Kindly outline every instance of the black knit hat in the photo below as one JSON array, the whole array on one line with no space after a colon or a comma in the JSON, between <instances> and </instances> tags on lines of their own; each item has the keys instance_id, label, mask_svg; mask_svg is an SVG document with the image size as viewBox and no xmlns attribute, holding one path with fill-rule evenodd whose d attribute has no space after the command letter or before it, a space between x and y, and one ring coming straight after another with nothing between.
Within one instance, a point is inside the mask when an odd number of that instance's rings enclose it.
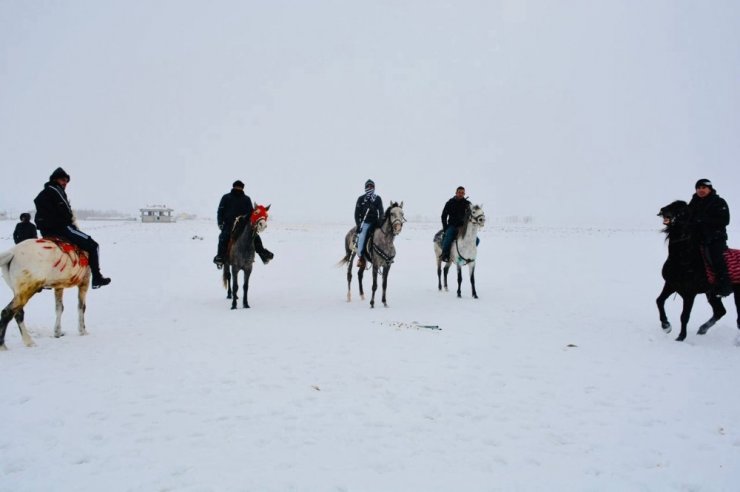
<instances>
[{"instance_id":1,"label":"black knit hat","mask_svg":"<svg viewBox=\"0 0 740 492\"><path fill-rule=\"evenodd\" d=\"M69 175L63 168L59 167L53 171L49 178L49 181L54 181L61 178L66 179L69 181L71 179Z\"/></svg>"},{"instance_id":2,"label":"black knit hat","mask_svg":"<svg viewBox=\"0 0 740 492\"><path fill-rule=\"evenodd\" d=\"M244 183L240 180L236 180L232 185L233 188L244 188Z\"/></svg>"},{"instance_id":3,"label":"black knit hat","mask_svg":"<svg viewBox=\"0 0 740 492\"><path fill-rule=\"evenodd\" d=\"M367 190L371 188L373 189L375 188L375 184L373 180L369 179L365 182L365 189Z\"/></svg>"},{"instance_id":4,"label":"black knit hat","mask_svg":"<svg viewBox=\"0 0 740 492\"><path fill-rule=\"evenodd\" d=\"M710 188L713 189L713 185L709 179L704 178L698 180L695 185L695 189L697 189L701 186L705 186Z\"/></svg>"}]
</instances>

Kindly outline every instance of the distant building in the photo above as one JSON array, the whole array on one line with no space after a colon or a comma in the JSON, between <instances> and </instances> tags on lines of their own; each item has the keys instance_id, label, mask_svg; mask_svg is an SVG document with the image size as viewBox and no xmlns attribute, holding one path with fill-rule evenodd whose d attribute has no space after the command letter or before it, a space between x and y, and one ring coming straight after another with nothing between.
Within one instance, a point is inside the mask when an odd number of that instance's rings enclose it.
<instances>
[{"instance_id":1,"label":"distant building","mask_svg":"<svg viewBox=\"0 0 740 492\"><path fill-rule=\"evenodd\" d=\"M155 222L175 222L175 217L171 214L174 210L163 205L152 205L145 208L140 208L142 223Z\"/></svg>"}]
</instances>

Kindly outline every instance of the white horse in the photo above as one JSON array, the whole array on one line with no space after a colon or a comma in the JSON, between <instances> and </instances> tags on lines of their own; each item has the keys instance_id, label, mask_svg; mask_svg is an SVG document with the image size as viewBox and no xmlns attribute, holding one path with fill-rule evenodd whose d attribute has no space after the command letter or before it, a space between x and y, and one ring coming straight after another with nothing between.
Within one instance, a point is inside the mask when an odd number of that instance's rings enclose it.
<instances>
[{"instance_id":1,"label":"white horse","mask_svg":"<svg viewBox=\"0 0 740 492\"><path fill-rule=\"evenodd\" d=\"M374 308L378 272L382 267L382 302L387 308L386 294L388 274L395 257L394 239L401 231L405 221L402 203L391 202L390 206L385 212L382 224L374 230L372 237L368 241L364 254L367 261L372 264L373 280L371 302L371 308ZM357 235L356 227L352 227L345 236L345 256L339 261L339 266L347 264L347 282L348 286L347 301L351 301L352 263L357 253L356 249ZM364 300L363 281L364 268L358 266L358 280L361 299Z\"/></svg>"},{"instance_id":2,"label":"white horse","mask_svg":"<svg viewBox=\"0 0 740 492\"><path fill-rule=\"evenodd\" d=\"M444 290L448 291L447 277L451 262L454 262L457 268L457 278L458 282L457 297L461 297L462 265L468 265L473 298L478 298L475 286L474 272L477 253L477 230L485 225L485 215L481 205L470 205L466 212L464 224L459 228L458 233L451 246L450 253L450 259L444 267ZM441 268L441 260L443 231L441 230L434 235L434 247L437 263L438 289L442 291Z\"/></svg>"},{"instance_id":3,"label":"white horse","mask_svg":"<svg viewBox=\"0 0 740 492\"><path fill-rule=\"evenodd\" d=\"M33 295L45 288L54 289L56 305L56 320L54 334L56 338L63 335L61 328L61 316L64 308L62 301L64 288L78 287L78 299L79 331L80 335L86 335L84 316L86 305L85 301L90 282L91 272L88 263L87 253L66 242L47 239L29 239L18 244L9 250L0 254L0 268L3 277L13 292L14 296L10 303L0 313L0 350L7 350L4 340L7 327L11 319L16 318L24 344L28 347L35 345L26 328L24 321L24 307Z\"/></svg>"}]
</instances>

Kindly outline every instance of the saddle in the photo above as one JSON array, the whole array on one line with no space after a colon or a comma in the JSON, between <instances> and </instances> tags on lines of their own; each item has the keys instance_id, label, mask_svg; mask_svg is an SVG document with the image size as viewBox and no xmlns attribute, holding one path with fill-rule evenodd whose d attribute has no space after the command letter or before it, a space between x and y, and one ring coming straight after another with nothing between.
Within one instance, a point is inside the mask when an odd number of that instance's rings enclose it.
<instances>
[{"instance_id":1,"label":"saddle","mask_svg":"<svg viewBox=\"0 0 740 492\"><path fill-rule=\"evenodd\" d=\"M42 247L46 249L51 249L55 247L59 248L62 252L68 256L72 263L72 267L77 266L78 262L80 266L89 266L88 253L65 239L57 236L47 236L36 240L37 243L42 244ZM61 261L62 260L58 260L57 264Z\"/></svg>"},{"instance_id":2,"label":"saddle","mask_svg":"<svg viewBox=\"0 0 740 492\"><path fill-rule=\"evenodd\" d=\"M740 283L740 250L736 249L728 249L724 253L724 257L727 267L730 280L733 284ZM707 279L710 284L716 284L716 277L712 269L704 257L704 261Z\"/></svg>"}]
</instances>

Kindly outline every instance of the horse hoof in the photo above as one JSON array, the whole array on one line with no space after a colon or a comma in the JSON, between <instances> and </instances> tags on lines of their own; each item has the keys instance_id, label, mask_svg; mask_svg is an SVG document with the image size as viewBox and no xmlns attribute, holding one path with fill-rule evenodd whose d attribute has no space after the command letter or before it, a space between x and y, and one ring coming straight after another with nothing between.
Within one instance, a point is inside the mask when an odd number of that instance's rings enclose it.
<instances>
[{"instance_id":1,"label":"horse hoof","mask_svg":"<svg viewBox=\"0 0 740 492\"><path fill-rule=\"evenodd\" d=\"M680 336L676 338L677 339L675 340L680 342L685 340L686 336Z\"/></svg>"},{"instance_id":2,"label":"horse hoof","mask_svg":"<svg viewBox=\"0 0 740 492\"><path fill-rule=\"evenodd\" d=\"M54 334L55 339L56 338L60 338L66 335L66 333L61 331L59 332Z\"/></svg>"},{"instance_id":3,"label":"horse hoof","mask_svg":"<svg viewBox=\"0 0 740 492\"><path fill-rule=\"evenodd\" d=\"M6 351L8 350L5 344L1 344L3 345L0 345L0 351Z\"/></svg>"},{"instance_id":4,"label":"horse hoof","mask_svg":"<svg viewBox=\"0 0 740 492\"><path fill-rule=\"evenodd\" d=\"M698 335L703 335L707 333L708 331L716 322L714 319L711 319L706 322L700 326L699 330L697 332Z\"/></svg>"},{"instance_id":5,"label":"horse hoof","mask_svg":"<svg viewBox=\"0 0 740 492\"><path fill-rule=\"evenodd\" d=\"M478 298L477 294L473 294L473 298L478 299Z\"/></svg>"},{"instance_id":6,"label":"horse hoof","mask_svg":"<svg viewBox=\"0 0 740 492\"><path fill-rule=\"evenodd\" d=\"M232 307L229 309L234 310L236 309L236 306L230 306Z\"/></svg>"}]
</instances>

